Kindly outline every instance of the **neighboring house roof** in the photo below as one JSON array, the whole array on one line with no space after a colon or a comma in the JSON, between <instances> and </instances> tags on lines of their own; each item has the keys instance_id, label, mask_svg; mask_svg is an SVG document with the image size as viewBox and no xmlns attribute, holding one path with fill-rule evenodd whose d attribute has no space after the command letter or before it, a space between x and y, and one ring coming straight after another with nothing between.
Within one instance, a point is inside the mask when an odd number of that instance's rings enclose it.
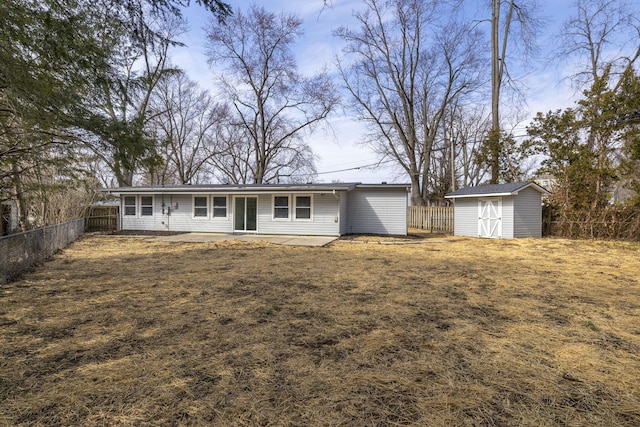
<instances>
[{"instance_id":1,"label":"neighboring house roof","mask_svg":"<svg viewBox=\"0 0 640 427\"><path fill-rule=\"evenodd\" d=\"M523 190L530 187L546 195L550 194L546 189L533 182L521 182L519 183L495 184L462 188L446 195L445 198L465 198L494 196L509 196L516 195Z\"/></svg>"},{"instance_id":2,"label":"neighboring house roof","mask_svg":"<svg viewBox=\"0 0 640 427\"><path fill-rule=\"evenodd\" d=\"M220 193L251 193L298 192L313 192L350 191L358 187L364 188L397 189L408 189L411 184L385 184L339 183L333 183L327 184L322 183L318 184L225 184L185 185L147 186L122 187L111 189L104 189L101 191L117 195L130 193L134 193L138 194L143 193L151 194L168 193L186 193L193 194L217 192Z\"/></svg>"},{"instance_id":3,"label":"neighboring house roof","mask_svg":"<svg viewBox=\"0 0 640 427\"><path fill-rule=\"evenodd\" d=\"M118 200L112 200L108 201L99 201L95 202L88 206L95 207L103 207L120 206L120 201Z\"/></svg>"}]
</instances>

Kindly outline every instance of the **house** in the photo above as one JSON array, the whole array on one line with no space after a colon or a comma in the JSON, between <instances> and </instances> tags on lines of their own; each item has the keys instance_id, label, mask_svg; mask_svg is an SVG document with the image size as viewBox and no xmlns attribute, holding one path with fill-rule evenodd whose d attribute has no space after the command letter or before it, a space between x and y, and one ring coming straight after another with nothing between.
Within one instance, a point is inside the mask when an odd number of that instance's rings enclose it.
<instances>
[{"instance_id":1,"label":"house","mask_svg":"<svg viewBox=\"0 0 640 427\"><path fill-rule=\"evenodd\" d=\"M555 186L557 185L557 180L555 176L550 174L541 174L536 176L533 180L535 183L539 185L545 189L549 191L553 191Z\"/></svg>"},{"instance_id":2,"label":"house","mask_svg":"<svg viewBox=\"0 0 640 427\"><path fill-rule=\"evenodd\" d=\"M487 185L463 188L449 194L444 197L454 200L454 235L494 238L508 238L541 237L542 233L542 196L550 194L547 190L533 182Z\"/></svg>"},{"instance_id":3,"label":"house","mask_svg":"<svg viewBox=\"0 0 640 427\"><path fill-rule=\"evenodd\" d=\"M374 234L407 235L407 210L408 184L387 184L333 183L327 184L245 184L153 186L122 187L104 191L120 197L120 226L122 230L169 231L235 233L245 233L336 236L347 234Z\"/></svg>"}]
</instances>

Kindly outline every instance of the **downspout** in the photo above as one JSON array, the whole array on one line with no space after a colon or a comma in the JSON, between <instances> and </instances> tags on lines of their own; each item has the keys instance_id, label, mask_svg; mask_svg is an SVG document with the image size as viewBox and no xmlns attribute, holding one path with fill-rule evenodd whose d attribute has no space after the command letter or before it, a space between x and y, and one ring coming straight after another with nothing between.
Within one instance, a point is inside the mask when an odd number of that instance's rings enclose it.
<instances>
[{"instance_id":1,"label":"downspout","mask_svg":"<svg viewBox=\"0 0 640 427\"><path fill-rule=\"evenodd\" d=\"M341 210L340 202L340 198L339 194L337 194L335 189L333 189L332 192L333 196L338 200L338 211L336 216L335 217L335 221L338 225L338 235L341 235L341 221L342 219L340 214Z\"/></svg>"},{"instance_id":2,"label":"downspout","mask_svg":"<svg viewBox=\"0 0 640 427\"><path fill-rule=\"evenodd\" d=\"M171 210L173 206L172 195L170 195L170 205L167 209L167 231L170 231L170 222Z\"/></svg>"},{"instance_id":3,"label":"downspout","mask_svg":"<svg viewBox=\"0 0 640 427\"><path fill-rule=\"evenodd\" d=\"M168 232L170 229L170 214L171 208L172 196L171 194L170 205L166 210L167 220L166 227ZM161 193L162 201L162 214L164 217L165 213L165 195L164 191ZM161 185L164 190L165 185L165 175L163 172L162 176L162 180ZM164 221L162 221L163 226L164 225Z\"/></svg>"}]
</instances>

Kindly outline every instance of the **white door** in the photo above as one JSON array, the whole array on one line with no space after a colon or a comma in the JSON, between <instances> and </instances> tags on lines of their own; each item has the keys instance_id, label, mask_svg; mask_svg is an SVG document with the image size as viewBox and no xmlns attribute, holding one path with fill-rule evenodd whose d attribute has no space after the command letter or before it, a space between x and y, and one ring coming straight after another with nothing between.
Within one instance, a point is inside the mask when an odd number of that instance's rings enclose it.
<instances>
[{"instance_id":1,"label":"white door","mask_svg":"<svg viewBox=\"0 0 640 427\"><path fill-rule=\"evenodd\" d=\"M488 238L502 238L502 224L501 220L502 212L502 198L490 198L488 199L479 199L478 204L479 217L478 228L478 236Z\"/></svg>"}]
</instances>

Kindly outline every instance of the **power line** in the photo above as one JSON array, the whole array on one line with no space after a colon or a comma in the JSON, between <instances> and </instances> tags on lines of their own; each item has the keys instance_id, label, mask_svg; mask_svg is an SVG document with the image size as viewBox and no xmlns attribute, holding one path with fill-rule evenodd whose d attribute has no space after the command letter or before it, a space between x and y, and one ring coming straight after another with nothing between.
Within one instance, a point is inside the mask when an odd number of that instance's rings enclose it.
<instances>
[{"instance_id":1,"label":"power line","mask_svg":"<svg viewBox=\"0 0 640 427\"><path fill-rule=\"evenodd\" d=\"M396 161L395 159L388 159L373 163L346 168L320 172L315 173L297 174L295 175L299 176L307 176L324 175L357 170L378 166ZM456 143L456 146L470 144L468 143L486 142L486 140L474 140L470 141L465 141ZM440 147L431 148L430 152L439 151L443 151L450 148L448 145ZM509 137L516 138L528 137L525 133L524 135L509 135Z\"/></svg>"},{"instance_id":2,"label":"power line","mask_svg":"<svg viewBox=\"0 0 640 427\"><path fill-rule=\"evenodd\" d=\"M314 175L322 175L343 172L355 170L359 170L365 168L377 166L395 161L391 159L388 160L382 161L370 164L364 165L348 168L330 171L320 172L318 172Z\"/></svg>"}]
</instances>

